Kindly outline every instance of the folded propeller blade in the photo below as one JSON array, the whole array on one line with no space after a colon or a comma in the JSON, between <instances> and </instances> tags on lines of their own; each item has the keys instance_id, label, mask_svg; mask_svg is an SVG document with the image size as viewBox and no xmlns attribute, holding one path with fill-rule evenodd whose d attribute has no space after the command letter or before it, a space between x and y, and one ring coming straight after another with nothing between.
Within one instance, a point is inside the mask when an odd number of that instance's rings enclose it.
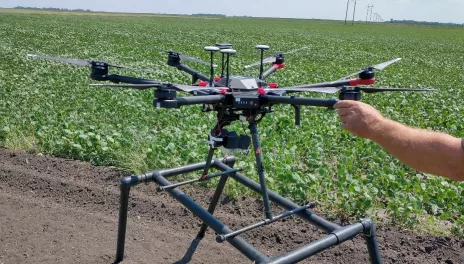
<instances>
[{"instance_id":1,"label":"folded propeller blade","mask_svg":"<svg viewBox=\"0 0 464 264\"><path fill-rule=\"evenodd\" d=\"M39 58L51 60L62 62L69 63L74 65L83 67L91 65L92 63L97 61L79 59L75 59L62 57L57 57L45 55L29 54L27 54L28 57L37 58ZM111 64L104 62L101 63L105 63L109 66L117 68L129 69L137 71L137 69L129 67Z\"/></svg>"},{"instance_id":2,"label":"folded propeller blade","mask_svg":"<svg viewBox=\"0 0 464 264\"><path fill-rule=\"evenodd\" d=\"M312 88L297 87L291 88L293 87L287 87L289 88L283 87L285 88L269 89L265 89L268 91L272 91L283 90L289 92L316 92L333 94L341 90L343 88L341 87L310 87Z\"/></svg>"},{"instance_id":3,"label":"folded propeller blade","mask_svg":"<svg viewBox=\"0 0 464 264\"><path fill-rule=\"evenodd\" d=\"M185 92L190 92L200 90L211 89L211 87L207 87L193 86L177 84L165 83L163 83L159 82L161 83L141 84L111 84L107 83L97 84L88 84L88 86L97 87L114 87L131 88L135 89L142 90L153 88L159 88L172 89ZM220 87L216 87L213 89L221 89Z\"/></svg>"},{"instance_id":4,"label":"folded propeller blade","mask_svg":"<svg viewBox=\"0 0 464 264\"><path fill-rule=\"evenodd\" d=\"M91 65L91 61L78 59L73 59L60 57L56 57L44 55L31 54L27 54L28 57L39 58L57 61L62 62L70 63L71 64L84 67L85 66Z\"/></svg>"},{"instance_id":5,"label":"folded propeller blade","mask_svg":"<svg viewBox=\"0 0 464 264\"><path fill-rule=\"evenodd\" d=\"M275 56L271 56L273 57L270 57L263 59L263 64L268 63L274 63L276 61L276 57ZM245 69L253 67L261 64L260 60L259 62L257 62L244 66Z\"/></svg>"},{"instance_id":6,"label":"folded propeller blade","mask_svg":"<svg viewBox=\"0 0 464 264\"><path fill-rule=\"evenodd\" d=\"M357 89L367 93L383 92L394 91L419 91L434 92L438 92L438 90L434 89L427 89L409 88L381 88L365 87L361 87Z\"/></svg>"},{"instance_id":7,"label":"folded propeller blade","mask_svg":"<svg viewBox=\"0 0 464 264\"><path fill-rule=\"evenodd\" d=\"M281 53L280 54L286 55L295 53L301 50L309 48L307 47L309 46L304 46L296 49ZM274 63L276 60L277 53L276 55L263 59L263 64L268 63ZM257 62L244 66L245 69L252 67L257 66L261 64L261 61Z\"/></svg>"},{"instance_id":8,"label":"folded propeller blade","mask_svg":"<svg viewBox=\"0 0 464 264\"><path fill-rule=\"evenodd\" d=\"M384 62L374 65L367 67L359 71L349 75L343 77L337 80L338 81L346 79L357 75L368 69L372 68L373 69L382 70L389 66L390 65L397 62L401 60L401 58L395 58L395 59L385 62Z\"/></svg>"},{"instance_id":9,"label":"folded propeller blade","mask_svg":"<svg viewBox=\"0 0 464 264\"><path fill-rule=\"evenodd\" d=\"M301 50L307 49L308 47L309 46L304 46L300 48L299 48L289 51L282 53L282 54L286 55L295 53Z\"/></svg>"},{"instance_id":10,"label":"folded propeller blade","mask_svg":"<svg viewBox=\"0 0 464 264\"><path fill-rule=\"evenodd\" d=\"M350 91L351 89L345 89L348 87L304 87L298 86L300 87L288 87L273 89L265 89L268 91L283 90L289 92L316 92L333 94L342 90ZM352 87L354 91L359 90L357 91L362 91L367 93L386 92L398 92L405 91L410 92L415 91L434 92L438 92L438 90L432 89L405 88L384 88L362 87Z\"/></svg>"},{"instance_id":11,"label":"folded propeller blade","mask_svg":"<svg viewBox=\"0 0 464 264\"><path fill-rule=\"evenodd\" d=\"M210 63L207 62L200 59L196 58L181 54L177 52L170 50L166 50L154 47L150 47L142 43L136 42L137 44L142 45L151 49L153 49L157 50L161 52L168 53L174 53L178 54L181 60L185 60L194 62L210 66ZM213 65L213 67L217 67L217 65Z\"/></svg>"},{"instance_id":12,"label":"folded propeller blade","mask_svg":"<svg viewBox=\"0 0 464 264\"><path fill-rule=\"evenodd\" d=\"M388 66L401 60L401 58L397 58L386 62L381 63L371 66L371 67L375 69L382 70L386 68Z\"/></svg>"},{"instance_id":13,"label":"folded propeller blade","mask_svg":"<svg viewBox=\"0 0 464 264\"><path fill-rule=\"evenodd\" d=\"M191 61L194 62L202 64L209 66L211 65L211 64L202 60L197 58L191 57L181 54L179 54L179 57L183 60ZM217 67L217 65L213 65L213 67Z\"/></svg>"},{"instance_id":14,"label":"folded propeller blade","mask_svg":"<svg viewBox=\"0 0 464 264\"><path fill-rule=\"evenodd\" d=\"M143 90L155 87L161 87L164 85L160 83L161 84L108 84L104 83L102 84L88 84L88 86L95 87L112 87L131 88L141 90Z\"/></svg>"}]
</instances>

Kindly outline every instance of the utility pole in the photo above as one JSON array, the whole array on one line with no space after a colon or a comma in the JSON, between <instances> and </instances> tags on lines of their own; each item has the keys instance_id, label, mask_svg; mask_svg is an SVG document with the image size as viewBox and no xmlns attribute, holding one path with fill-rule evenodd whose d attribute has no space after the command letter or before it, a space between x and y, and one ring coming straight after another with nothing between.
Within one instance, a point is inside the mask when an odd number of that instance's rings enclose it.
<instances>
[{"instance_id":1,"label":"utility pole","mask_svg":"<svg viewBox=\"0 0 464 264\"><path fill-rule=\"evenodd\" d=\"M372 21L372 9L371 7L370 15L370 19L368 20Z\"/></svg>"},{"instance_id":2,"label":"utility pole","mask_svg":"<svg viewBox=\"0 0 464 264\"><path fill-rule=\"evenodd\" d=\"M352 24L353 26L355 17L356 5L356 1L358 0L347 0L346 14L345 17L345 26L347 23L348 11L349 7L349 3L353 1L354 1L353 19Z\"/></svg>"},{"instance_id":3,"label":"utility pole","mask_svg":"<svg viewBox=\"0 0 464 264\"><path fill-rule=\"evenodd\" d=\"M347 0L346 14L345 17L345 26L347 24L347 20L348 12L349 4L350 0Z\"/></svg>"},{"instance_id":4,"label":"utility pole","mask_svg":"<svg viewBox=\"0 0 464 264\"><path fill-rule=\"evenodd\" d=\"M368 21L369 12L371 12L372 15L372 11L373 5L368 5L367 7L366 22Z\"/></svg>"},{"instance_id":5,"label":"utility pole","mask_svg":"<svg viewBox=\"0 0 464 264\"><path fill-rule=\"evenodd\" d=\"M355 0L353 14L352 25L354 25L355 16L356 8L356 0Z\"/></svg>"}]
</instances>

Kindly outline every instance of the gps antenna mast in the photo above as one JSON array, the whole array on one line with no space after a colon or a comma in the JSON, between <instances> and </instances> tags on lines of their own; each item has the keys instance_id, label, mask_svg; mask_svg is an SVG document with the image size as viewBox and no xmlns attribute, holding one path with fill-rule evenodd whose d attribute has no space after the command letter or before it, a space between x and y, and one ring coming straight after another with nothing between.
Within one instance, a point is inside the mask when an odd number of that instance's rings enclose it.
<instances>
[{"instance_id":1,"label":"gps antenna mast","mask_svg":"<svg viewBox=\"0 0 464 264\"><path fill-rule=\"evenodd\" d=\"M265 45L257 45L256 48L257 49L261 50L261 57L260 70L259 79L262 79L263 69L263 63L264 51L269 49L269 46Z\"/></svg>"},{"instance_id":2,"label":"gps antenna mast","mask_svg":"<svg viewBox=\"0 0 464 264\"><path fill-rule=\"evenodd\" d=\"M234 55L236 52L235 50L231 49L224 49L220 51L224 56L225 53L227 57L226 60L226 68L227 66L226 75L226 87L230 86L229 85L230 69L230 59L229 61L230 55Z\"/></svg>"},{"instance_id":3,"label":"gps antenna mast","mask_svg":"<svg viewBox=\"0 0 464 264\"><path fill-rule=\"evenodd\" d=\"M225 49L231 49L232 47L232 45L231 44L221 43L217 43L216 46L217 47L222 50ZM224 55L226 54L222 53L222 57L221 70L221 76L219 77L223 78L224 76L224 61L225 57Z\"/></svg>"},{"instance_id":4,"label":"gps antenna mast","mask_svg":"<svg viewBox=\"0 0 464 264\"><path fill-rule=\"evenodd\" d=\"M209 86L211 87L213 86L214 74L214 66L213 62L214 52L216 52L220 50L218 47L208 46L204 47L205 51L209 51L210 53L211 58L210 59L210 77Z\"/></svg>"}]
</instances>

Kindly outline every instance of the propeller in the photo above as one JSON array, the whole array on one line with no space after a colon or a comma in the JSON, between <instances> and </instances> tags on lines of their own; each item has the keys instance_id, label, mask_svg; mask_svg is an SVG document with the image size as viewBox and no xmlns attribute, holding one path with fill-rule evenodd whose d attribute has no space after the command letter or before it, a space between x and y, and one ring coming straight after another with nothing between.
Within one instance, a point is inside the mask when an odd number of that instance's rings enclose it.
<instances>
[{"instance_id":1,"label":"propeller","mask_svg":"<svg viewBox=\"0 0 464 264\"><path fill-rule=\"evenodd\" d=\"M160 88L173 89L185 92L190 92L200 90L205 90L205 87L194 86L178 84L166 83L159 82L161 83L139 84L111 84L107 83L99 84L88 84L88 86L99 87L113 87L132 88L140 90L143 90L151 88ZM213 89L221 89L221 87L217 87Z\"/></svg>"},{"instance_id":2,"label":"propeller","mask_svg":"<svg viewBox=\"0 0 464 264\"><path fill-rule=\"evenodd\" d=\"M397 62L401 60L401 58L395 58L395 59L377 64L375 65L369 66L357 72L341 78L338 80L337 81L343 80L359 74L367 70L377 69L378 70L382 70L389 66L390 65Z\"/></svg>"},{"instance_id":3,"label":"propeller","mask_svg":"<svg viewBox=\"0 0 464 264\"><path fill-rule=\"evenodd\" d=\"M358 91L362 91L367 93L384 92L391 91L395 92L406 91L421 91L434 92L438 92L438 90L432 89L428 89L406 88L385 88L363 87L350 87L344 86L346 87L306 87L308 88L302 87L293 87L273 89L266 89L269 91L281 90L289 92L317 92L333 94L342 90L351 91L349 90Z\"/></svg>"},{"instance_id":4,"label":"propeller","mask_svg":"<svg viewBox=\"0 0 464 264\"><path fill-rule=\"evenodd\" d=\"M197 58L191 57L178 53L179 52L169 51L161 50L161 51L169 53L174 53L178 54L180 59L183 60L195 62L200 64L204 64L205 65L210 66L210 63L209 63ZM214 68L218 67L216 66L218 65L213 65Z\"/></svg>"},{"instance_id":5,"label":"propeller","mask_svg":"<svg viewBox=\"0 0 464 264\"><path fill-rule=\"evenodd\" d=\"M266 63L272 63L276 62L276 58L280 55L286 55L295 53L301 50L306 49L309 47L307 46L303 46L303 47L292 50L282 53L278 53L275 55L274 56L263 59L263 64ZM261 64L261 61L260 61L258 62L257 62L244 66L245 69L256 66Z\"/></svg>"},{"instance_id":6,"label":"propeller","mask_svg":"<svg viewBox=\"0 0 464 264\"><path fill-rule=\"evenodd\" d=\"M327 93L332 94L337 92L343 88L339 87L313 87L309 88L301 87L282 87L284 88L272 89L266 89L266 91L275 91L279 90L289 92L316 92Z\"/></svg>"},{"instance_id":7,"label":"propeller","mask_svg":"<svg viewBox=\"0 0 464 264\"><path fill-rule=\"evenodd\" d=\"M28 57L37 58L39 58L51 60L68 63L78 66L84 67L87 66L92 65L92 63L99 63L96 61L87 60L79 59L74 59L61 57L57 57L45 55L29 54L27 54ZM102 62L112 67L136 70L136 69L130 67L115 65L104 62Z\"/></svg>"},{"instance_id":8,"label":"propeller","mask_svg":"<svg viewBox=\"0 0 464 264\"><path fill-rule=\"evenodd\" d=\"M364 87L356 87L360 90L367 93L383 92L390 91L421 91L434 92L438 92L438 90L434 89L427 89L409 88L382 88Z\"/></svg>"},{"instance_id":9,"label":"propeller","mask_svg":"<svg viewBox=\"0 0 464 264\"><path fill-rule=\"evenodd\" d=\"M88 84L88 86L95 87L117 87L128 88L132 88L140 90L143 90L148 89L154 87L160 87L163 85L161 84Z\"/></svg>"},{"instance_id":10,"label":"propeller","mask_svg":"<svg viewBox=\"0 0 464 264\"><path fill-rule=\"evenodd\" d=\"M161 52L162 52L170 54L177 54L181 60L191 61L194 62L205 65L210 66L210 63L207 62L200 59L196 58L181 54L178 52L177 52L170 50L166 50L154 47L150 47L142 43L136 42L137 44L142 45L146 47L155 49ZM213 65L213 67L217 67L217 65Z\"/></svg>"}]
</instances>

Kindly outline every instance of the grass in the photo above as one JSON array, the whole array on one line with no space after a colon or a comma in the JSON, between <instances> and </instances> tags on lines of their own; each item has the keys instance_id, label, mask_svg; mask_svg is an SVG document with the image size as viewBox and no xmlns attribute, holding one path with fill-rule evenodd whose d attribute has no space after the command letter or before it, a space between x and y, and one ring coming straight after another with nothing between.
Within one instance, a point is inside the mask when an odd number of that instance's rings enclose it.
<instances>
[{"instance_id":1,"label":"grass","mask_svg":"<svg viewBox=\"0 0 464 264\"><path fill-rule=\"evenodd\" d=\"M335 80L368 65L401 57L400 62L377 74L377 85L384 87L427 87L439 89L441 93L403 93L363 94L363 101L373 105L388 117L411 126L445 132L464 138L463 108L464 88L464 28L389 24L359 24L345 26L342 22L314 20L237 18L223 18L212 20L163 16L73 13L56 15L35 12L24 13L6 11L0 17L0 114L0 145L12 148L31 148L56 156L77 158L97 164L122 167L137 173L205 160L207 152L207 133L214 125L214 113L203 113L195 106L173 110L153 108L153 92L105 88L90 88L89 69L56 62L25 58L27 53L43 54L100 60L149 70L136 72L115 70L116 73L188 84L191 77L166 65L166 56L149 47L172 49L187 55L209 60L202 47L221 42L230 42L237 51L231 63L233 74L257 76L257 69L245 70L241 67L259 59L254 46L258 44L270 45L269 55L307 45L310 50L287 56L287 68L268 78L284 86ZM368 216L387 219L398 225L419 228L434 223L457 235L462 235L464 228L463 184L415 171L403 165L372 142L352 136L342 131L336 113L327 109L302 107L301 127L294 126L293 107L277 106L274 113L265 117L259 126L269 188L297 202L319 201L319 209L337 216L352 219ZM238 166L244 167L247 175L256 175L253 155L238 154ZM249 194L239 185L227 184L228 194ZM208 68L186 62L190 66L208 74ZM230 126L239 133L245 132L240 123ZM330 98L325 94L306 94L311 97ZM447 220L451 225L438 225Z\"/></svg>"}]
</instances>

